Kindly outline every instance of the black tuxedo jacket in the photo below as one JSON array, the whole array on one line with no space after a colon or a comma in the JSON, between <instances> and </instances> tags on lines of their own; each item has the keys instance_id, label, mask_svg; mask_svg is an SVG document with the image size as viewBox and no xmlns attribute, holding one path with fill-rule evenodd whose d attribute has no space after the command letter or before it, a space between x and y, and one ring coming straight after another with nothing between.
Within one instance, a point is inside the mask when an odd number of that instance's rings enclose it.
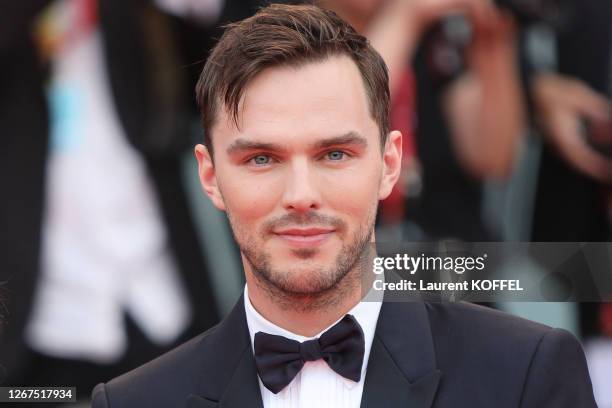
<instances>
[{"instance_id":1,"label":"black tuxedo jacket","mask_svg":"<svg viewBox=\"0 0 612 408\"><path fill-rule=\"evenodd\" d=\"M402 303L385 302L382 306L370 354L362 398L361 407L400 407L415 408L438 407L500 408L521 407L587 408L596 407L583 351L577 340L566 331L554 329L496 311L465 303L415 302ZM262 403L242 298L227 317L218 325L170 352L145 365L95 388L93 394L93 408L154 407L229 408L262 407Z\"/></svg>"}]
</instances>

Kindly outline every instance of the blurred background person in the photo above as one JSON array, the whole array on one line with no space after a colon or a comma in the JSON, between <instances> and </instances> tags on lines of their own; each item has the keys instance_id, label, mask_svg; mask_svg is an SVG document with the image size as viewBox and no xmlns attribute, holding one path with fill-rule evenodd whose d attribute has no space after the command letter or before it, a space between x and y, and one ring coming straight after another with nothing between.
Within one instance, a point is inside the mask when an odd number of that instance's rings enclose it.
<instances>
[{"instance_id":1,"label":"blurred background person","mask_svg":"<svg viewBox=\"0 0 612 408\"><path fill-rule=\"evenodd\" d=\"M556 57L551 66L534 66L530 86L530 94L533 101L535 124L544 141L539 164L530 240L534 241L565 242L609 242L612 237L612 103L611 61L612 39L612 4L608 1L587 0L566 3L571 8L563 27L554 31L552 43ZM577 313L580 331L584 338L597 401L601 407L612 407L612 303L580 303ZM585 259L574 257L563 264L564 274L569 277L590 270ZM597 282L591 282L593 293L597 293Z\"/></svg>"},{"instance_id":2,"label":"blurred background person","mask_svg":"<svg viewBox=\"0 0 612 408\"><path fill-rule=\"evenodd\" d=\"M564 27L556 32L554 38L556 57L555 70L547 66L533 71L530 90L534 103L534 114L537 127L545 141L541 158L532 239L540 241L607 241L611 238L608 206L606 194L612 181L611 135L612 107L610 100L610 52L612 32L612 3L598 0L587 0L573 3L572 11Z\"/></svg>"},{"instance_id":3,"label":"blurred background person","mask_svg":"<svg viewBox=\"0 0 612 408\"><path fill-rule=\"evenodd\" d=\"M164 3L79 0L12 3L2 13L3 69L11 69L3 79L10 83L2 87L4 147L7 186L18 185L2 203L2 217L8 220L2 232L2 270L9 290L8 321L2 337L1 355L11 385L76 385L80 396L88 396L92 386L101 379L144 362L218 322L219 314L182 181L181 155L191 147L191 87L187 85L175 30L176 18L163 10L185 13L199 18L200 24L215 22L224 3L181 2ZM39 47L35 49L31 31L35 31ZM45 70L40 57L49 62Z\"/></svg>"}]
</instances>

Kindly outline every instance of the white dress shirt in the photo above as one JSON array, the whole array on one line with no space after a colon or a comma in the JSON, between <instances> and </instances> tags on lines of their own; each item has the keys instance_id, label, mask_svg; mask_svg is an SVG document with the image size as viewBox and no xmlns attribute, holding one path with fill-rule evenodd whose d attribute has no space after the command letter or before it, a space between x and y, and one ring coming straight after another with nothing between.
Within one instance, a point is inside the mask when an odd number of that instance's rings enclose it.
<instances>
[{"instance_id":1,"label":"white dress shirt","mask_svg":"<svg viewBox=\"0 0 612 408\"><path fill-rule=\"evenodd\" d=\"M328 407L332 408L356 408L360 406L369 355L381 306L381 302L360 302L347 313L353 315L363 330L365 342L365 350L360 381L356 382L345 378L333 371L323 359L305 363L302 369L288 386L277 394L273 393L266 388L258 377L264 408L324 408ZM256 311L250 301L248 294L248 289L245 285L244 299L247 323L253 348L255 333L260 331L275 335L279 335L301 342L312 339L317 338L331 327L337 323L337 321L313 337L306 337L295 334L280 327L269 321Z\"/></svg>"}]
</instances>

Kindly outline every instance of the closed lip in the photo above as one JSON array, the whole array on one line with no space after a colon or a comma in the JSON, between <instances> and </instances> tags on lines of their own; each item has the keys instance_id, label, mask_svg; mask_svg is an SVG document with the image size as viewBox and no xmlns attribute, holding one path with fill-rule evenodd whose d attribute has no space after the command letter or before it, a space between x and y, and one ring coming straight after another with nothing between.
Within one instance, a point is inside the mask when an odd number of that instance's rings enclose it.
<instances>
[{"instance_id":1,"label":"closed lip","mask_svg":"<svg viewBox=\"0 0 612 408\"><path fill-rule=\"evenodd\" d=\"M292 228L272 231L278 235L288 236L303 237L314 236L331 233L335 230L332 228L312 227L307 228Z\"/></svg>"},{"instance_id":2,"label":"closed lip","mask_svg":"<svg viewBox=\"0 0 612 408\"><path fill-rule=\"evenodd\" d=\"M275 235L293 248L311 248L320 246L331 236L335 230L332 228L310 227L308 228L290 228L274 231Z\"/></svg>"}]
</instances>

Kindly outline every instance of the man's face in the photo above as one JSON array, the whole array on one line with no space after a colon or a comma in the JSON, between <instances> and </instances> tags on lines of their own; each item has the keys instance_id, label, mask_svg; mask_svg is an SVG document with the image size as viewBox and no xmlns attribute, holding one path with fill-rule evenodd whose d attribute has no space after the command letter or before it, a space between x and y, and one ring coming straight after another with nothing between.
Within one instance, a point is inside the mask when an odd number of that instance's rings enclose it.
<instances>
[{"instance_id":1,"label":"man's face","mask_svg":"<svg viewBox=\"0 0 612 408\"><path fill-rule=\"evenodd\" d=\"M251 273L285 292L306 295L321 293L333 287L351 270L366 246L371 240L378 200L386 197L397 179L401 157L401 134L393 131L382 155L378 127L370 112L367 96L359 70L351 58L338 56L299 67L273 67L261 73L246 87L239 117L239 130L224 108L213 130L214 165L202 144L196 147L202 184L216 207L227 212L234 235L241 250L247 276Z\"/></svg>"}]
</instances>

